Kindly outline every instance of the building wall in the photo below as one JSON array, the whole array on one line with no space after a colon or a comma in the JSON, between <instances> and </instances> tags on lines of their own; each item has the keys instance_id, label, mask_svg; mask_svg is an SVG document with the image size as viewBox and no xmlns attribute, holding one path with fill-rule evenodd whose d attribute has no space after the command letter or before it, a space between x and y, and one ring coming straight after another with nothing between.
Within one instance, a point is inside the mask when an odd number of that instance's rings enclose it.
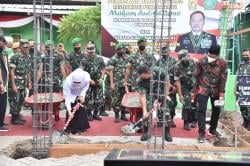
<instances>
[{"instance_id":1,"label":"building wall","mask_svg":"<svg viewBox=\"0 0 250 166\"><path fill-rule=\"evenodd\" d=\"M5 36L9 36L16 37L20 35L21 37L21 39L32 39L33 37L33 22L30 23L25 25L21 27L11 28L2 28L3 31ZM53 26L53 37L55 45L56 46L59 42L58 37L56 37L60 34L57 32L58 28ZM66 51L72 51L71 41L67 41L69 42L64 43ZM45 41L49 39L49 34L45 34L44 40L42 41Z\"/></svg>"}]
</instances>

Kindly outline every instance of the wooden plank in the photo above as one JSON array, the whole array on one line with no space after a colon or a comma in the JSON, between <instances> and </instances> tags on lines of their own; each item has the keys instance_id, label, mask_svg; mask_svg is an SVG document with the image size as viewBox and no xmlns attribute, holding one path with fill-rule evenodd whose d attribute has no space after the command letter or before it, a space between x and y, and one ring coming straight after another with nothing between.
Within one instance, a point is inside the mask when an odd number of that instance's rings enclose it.
<instances>
[{"instance_id":1,"label":"wooden plank","mask_svg":"<svg viewBox=\"0 0 250 166\"><path fill-rule=\"evenodd\" d=\"M240 137L242 136L238 135L237 138L242 148L243 147L250 147L250 143L249 143L242 138ZM221 123L219 122L218 124L219 128L223 128L226 132L233 136L234 134L231 130ZM245 129L242 130L245 130L245 133L248 134L248 132L250 137L250 132ZM239 125L238 128L240 127Z\"/></svg>"},{"instance_id":2,"label":"wooden plank","mask_svg":"<svg viewBox=\"0 0 250 166\"><path fill-rule=\"evenodd\" d=\"M246 28L241 30L240 31L228 33L228 34L224 36L229 37L236 35L241 35L239 34L250 32L250 28Z\"/></svg>"},{"instance_id":3,"label":"wooden plank","mask_svg":"<svg viewBox=\"0 0 250 166\"><path fill-rule=\"evenodd\" d=\"M110 151L113 149L147 149L147 146L143 144L57 144L59 145L55 145L49 149L48 154L49 157L59 158L74 155L84 155L93 153L97 153L101 151ZM167 145L166 144L165 149L172 150L179 150L200 151L250 151L250 147L241 147L237 148L231 147L216 147L196 146L187 146L171 145ZM161 149L161 145L157 145L157 149Z\"/></svg>"}]
</instances>

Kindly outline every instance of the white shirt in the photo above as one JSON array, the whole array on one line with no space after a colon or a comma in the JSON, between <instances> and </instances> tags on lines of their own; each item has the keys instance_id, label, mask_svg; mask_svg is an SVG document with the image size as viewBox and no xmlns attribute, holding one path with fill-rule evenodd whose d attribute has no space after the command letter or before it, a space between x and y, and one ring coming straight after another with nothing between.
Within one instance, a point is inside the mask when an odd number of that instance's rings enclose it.
<instances>
[{"instance_id":1,"label":"white shirt","mask_svg":"<svg viewBox=\"0 0 250 166\"><path fill-rule=\"evenodd\" d=\"M194 32L192 31L193 36L197 35L200 36L202 32L203 31L198 32Z\"/></svg>"},{"instance_id":2,"label":"white shirt","mask_svg":"<svg viewBox=\"0 0 250 166\"><path fill-rule=\"evenodd\" d=\"M65 100L65 103L67 110L71 110L71 103L74 103L77 96L81 96L84 98L89 87L90 81L90 76L88 72L82 70L82 69L79 68L75 70L66 78L63 88L63 92ZM74 83L75 81L80 83Z\"/></svg>"}]
</instances>

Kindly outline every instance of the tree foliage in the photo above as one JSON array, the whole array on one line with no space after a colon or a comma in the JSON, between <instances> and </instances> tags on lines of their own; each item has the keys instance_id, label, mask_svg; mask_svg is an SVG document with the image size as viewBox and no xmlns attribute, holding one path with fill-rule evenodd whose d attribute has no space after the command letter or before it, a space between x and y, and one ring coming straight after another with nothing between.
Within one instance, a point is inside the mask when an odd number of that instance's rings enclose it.
<instances>
[{"instance_id":1,"label":"tree foliage","mask_svg":"<svg viewBox=\"0 0 250 166\"><path fill-rule=\"evenodd\" d=\"M100 50L101 44L101 8L100 4L97 3L95 7L92 7L78 10L68 15L63 16L59 25L58 31L59 33L59 40L63 42L71 42L72 39L76 37L80 37L83 41L83 43L85 43L89 40L93 40L96 44L98 50Z\"/></svg>"}]
</instances>

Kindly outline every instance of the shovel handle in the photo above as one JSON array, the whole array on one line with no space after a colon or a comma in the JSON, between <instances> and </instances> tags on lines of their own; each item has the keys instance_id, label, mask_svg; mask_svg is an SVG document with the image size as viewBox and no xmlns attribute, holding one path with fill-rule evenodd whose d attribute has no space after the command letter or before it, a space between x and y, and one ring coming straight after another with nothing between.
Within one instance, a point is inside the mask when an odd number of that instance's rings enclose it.
<instances>
[{"instance_id":1,"label":"shovel handle","mask_svg":"<svg viewBox=\"0 0 250 166\"><path fill-rule=\"evenodd\" d=\"M64 132L67 128L71 120L73 119L75 112L79 110L79 108L83 106L82 104L78 103L73 107L73 111L71 115L71 117L70 115L63 129Z\"/></svg>"},{"instance_id":2,"label":"shovel handle","mask_svg":"<svg viewBox=\"0 0 250 166\"><path fill-rule=\"evenodd\" d=\"M129 89L127 85L125 87L125 92L128 93L129 93Z\"/></svg>"}]
</instances>

